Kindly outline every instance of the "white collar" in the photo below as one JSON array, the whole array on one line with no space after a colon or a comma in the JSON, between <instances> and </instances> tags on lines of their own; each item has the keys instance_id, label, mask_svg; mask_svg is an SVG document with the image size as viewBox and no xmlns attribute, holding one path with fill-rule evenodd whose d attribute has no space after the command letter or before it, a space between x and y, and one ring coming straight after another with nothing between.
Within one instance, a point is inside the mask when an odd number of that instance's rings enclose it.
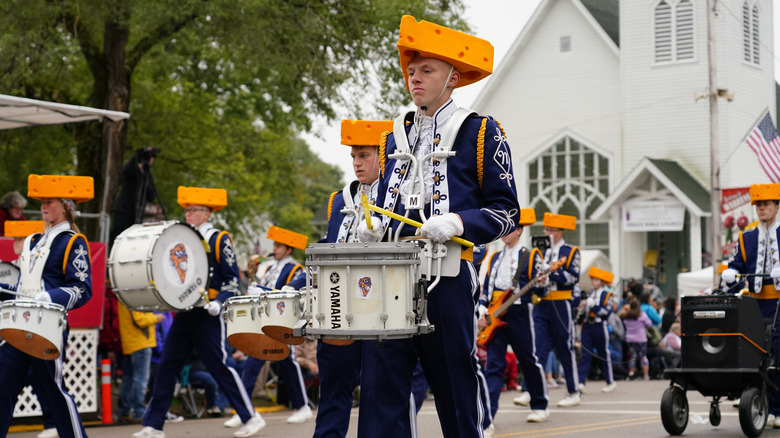
<instances>
[{"instance_id":1,"label":"white collar","mask_svg":"<svg viewBox=\"0 0 780 438\"><path fill-rule=\"evenodd\" d=\"M197 228L201 235L205 236L208 231L213 228L214 228L213 224L209 222L206 222L202 224Z\"/></svg>"},{"instance_id":2,"label":"white collar","mask_svg":"<svg viewBox=\"0 0 780 438\"><path fill-rule=\"evenodd\" d=\"M432 125L434 139L439 130L443 128L451 117L458 109L458 107L451 98L431 116L419 115L415 111L415 120L419 120L422 126L417 126L417 123L413 123L408 137L410 147L415 145L417 142L422 130Z\"/></svg>"}]
</instances>

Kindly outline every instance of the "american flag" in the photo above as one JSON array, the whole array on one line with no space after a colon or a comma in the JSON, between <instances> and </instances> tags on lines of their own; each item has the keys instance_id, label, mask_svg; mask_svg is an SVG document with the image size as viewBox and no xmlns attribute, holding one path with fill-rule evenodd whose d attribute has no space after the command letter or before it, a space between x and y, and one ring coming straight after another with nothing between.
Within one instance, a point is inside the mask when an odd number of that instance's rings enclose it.
<instances>
[{"instance_id":1,"label":"american flag","mask_svg":"<svg viewBox=\"0 0 780 438\"><path fill-rule=\"evenodd\" d=\"M773 183L780 183L780 139L768 111L761 120L751 132L746 139L747 143L756 154L763 169Z\"/></svg>"}]
</instances>

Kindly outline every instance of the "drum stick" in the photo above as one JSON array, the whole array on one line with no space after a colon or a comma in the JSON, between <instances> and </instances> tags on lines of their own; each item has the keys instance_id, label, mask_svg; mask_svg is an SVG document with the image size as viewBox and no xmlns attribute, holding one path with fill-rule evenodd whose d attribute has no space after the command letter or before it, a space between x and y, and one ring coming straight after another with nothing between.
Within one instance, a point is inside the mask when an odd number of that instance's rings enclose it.
<instances>
[{"instance_id":1,"label":"drum stick","mask_svg":"<svg viewBox=\"0 0 780 438\"><path fill-rule=\"evenodd\" d=\"M375 211L402 222L415 227L420 228L423 224L419 222L400 215L390 211L374 205L366 204L369 209ZM473 247L475 245L471 242L456 236L455 236L450 239L451 240L469 248Z\"/></svg>"},{"instance_id":2,"label":"drum stick","mask_svg":"<svg viewBox=\"0 0 780 438\"><path fill-rule=\"evenodd\" d=\"M362 194L362 198L361 201L368 229L373 231L373 229L370 212L369 211L369 206L367 196L365 192L365 190L361 190Z\"/></svg>"},{"instance_id":3,"label":"drum stick","mask_svg":"<svg viewBox=\"0 0 780 438\"><path fill-rule=\"evenodd\" d=\"M205 301L206 304L209 304L210 300L209 301L208 295L205 290L206 289L201 288L199 291L201 295Z\"/></svg>"},{"instance_id":4,"label":"drum stick","mask_svg":"<svg viewBox=\"0 0 780 438\"><path fill-rule=\"evenodd\" d=\"M33 297L17 292L2 288L0 288L0 292L5 293L6 293L17 296L27 297L31 299L33 299Z\"/></svg>"}]
</instances>

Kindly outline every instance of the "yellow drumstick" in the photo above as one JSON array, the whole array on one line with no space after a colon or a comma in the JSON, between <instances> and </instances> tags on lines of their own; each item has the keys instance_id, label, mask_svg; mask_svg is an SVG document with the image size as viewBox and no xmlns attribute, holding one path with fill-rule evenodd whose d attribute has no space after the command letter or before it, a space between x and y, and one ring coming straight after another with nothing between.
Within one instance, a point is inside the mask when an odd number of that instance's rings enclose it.
<instances>
[{"instance_id":1,"label":"yellow drumstick","mask_svg":"<svg viewBox=\"0 0 780 438\"><path fill-rule=\"evenodd\" d=\"M209 301L208 295L205 290L201 288L199 291L201 295L205 301L206 304L209 304L210 300Z\"/></svg>"},{"instance_id":2,"label":"yellow drumstick","mask_svg":"<svg viewBox=\"0 0 780 438\"><path fill-rule=\"evenodd\" d=\"M420 228L423 224L419 222L400 215L390 211L374 205L368 204L367 205L367 201L364 205L364 209L368 208L369 209L385 215L391 218L402 222L415 227ZM474 243L471 242L456 236L449 239L464 246L470 248L474 246ZM370 229L370 223L369 226Z\"/></svg>"},{"instance_id":3,"label":"yellow drumstick","mask_svg":"<svg viewBox=\"0 0 780 438\"><path fill-rule=\"evenodd\" d=\"M370 212L369 211L369 205L367 197L365 190L361 190L362 194L362 196L361 203L363 208L366 221L368 230L372 230L373 229Z\"/></svg>"}]
</instances>

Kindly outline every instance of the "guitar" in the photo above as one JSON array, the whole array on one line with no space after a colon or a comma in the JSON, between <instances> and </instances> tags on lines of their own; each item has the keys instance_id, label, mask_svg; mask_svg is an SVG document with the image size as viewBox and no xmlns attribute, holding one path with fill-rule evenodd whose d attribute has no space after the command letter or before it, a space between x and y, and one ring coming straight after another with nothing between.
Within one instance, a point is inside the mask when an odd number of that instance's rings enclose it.
<instances>
[{"instance_id":1,"label":"guitar","mask_svg":"<svg viewBox=\"0 0 780 438\"><path fill-rule=\"evenodd\" d=\"M566 262L566 258L561 258L528 282L523 288L513 293L513 289L507 289L498 301L490 306L485 316L487 324L480 332L477 337L477 344L484 347L495 335L495 330L508 324L500 319L514 302L519 299L538 283L539 277L547 274L560 268Z\"/></svg>"}]
</instances>

